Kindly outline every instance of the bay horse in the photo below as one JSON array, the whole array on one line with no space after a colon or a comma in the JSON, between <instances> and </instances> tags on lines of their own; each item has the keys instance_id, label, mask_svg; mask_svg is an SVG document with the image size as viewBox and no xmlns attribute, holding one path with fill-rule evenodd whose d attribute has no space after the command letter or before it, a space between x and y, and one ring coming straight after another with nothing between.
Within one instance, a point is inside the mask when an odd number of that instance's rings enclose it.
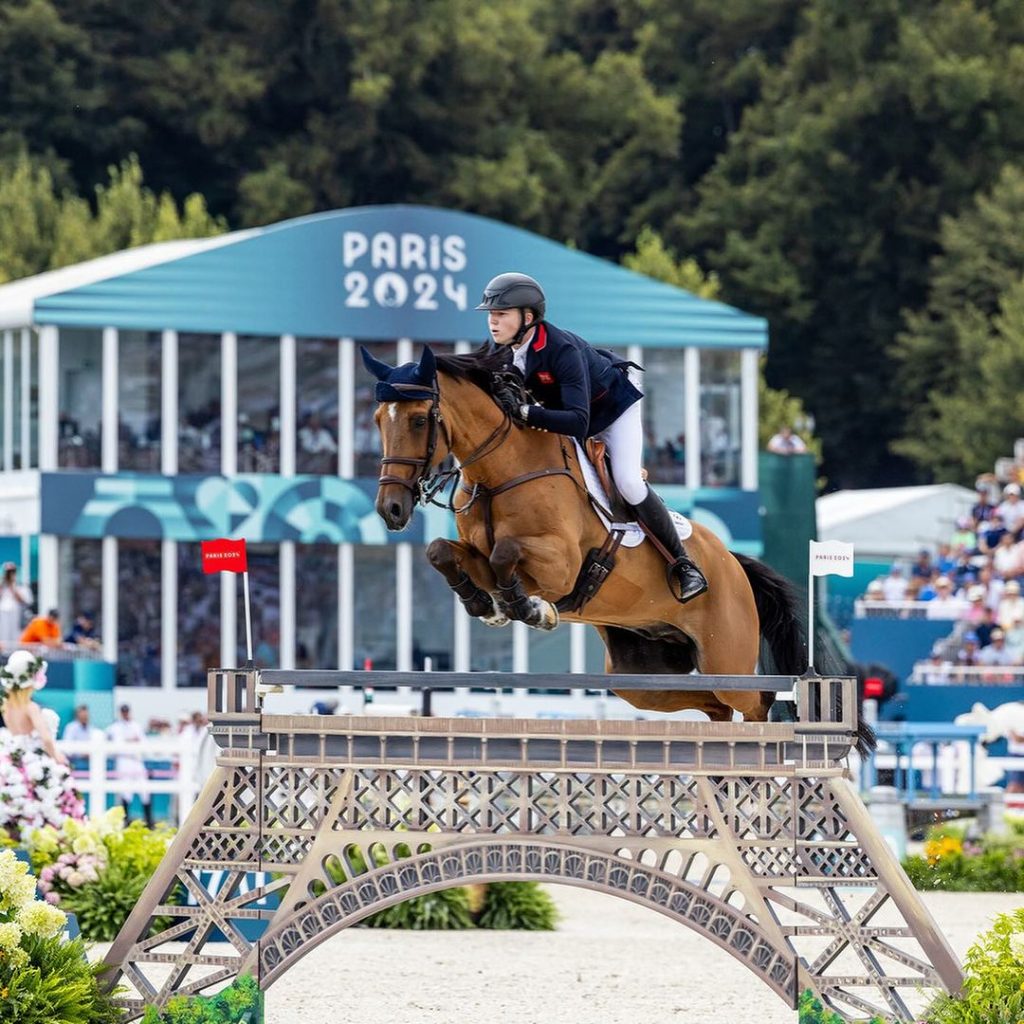
<instances>
[{"instance_id":1,"label":"bay horse","mask_svg":"<svg viewBox=\"0 0 1024 1024\"><path fill-rule=\"evenodd\" d=\"M485 347L467 355L436 355L426 346L419 362L392 368L363 350L364 363L378 381L375 418L382 444L381 470L375 508L390 531L400 531L408 525L416 502L430 492L432 476L450 453L459 461L460 480L452 499L459 540L435 539L427 548L427 558L459 596L468 613L495 627L517 619L537 628L552 629L560 621L554 603L573 591L587 552L602 546L610 535L587 498L575 447L569 438L515 424L492 396L502 373L509 371L505 353ZM605 645L607 672L754 675L760 660L764 670L799 675L807 666L796 594L787 580L757 560L731 553L713 532L696 522L686 548L708 578L709 591L684 605L676 601L665 580L665 562L650 543L617 550L615 567L593 598L578 612L562 613L563 620L595 625ZM620 691L616 694L638 708L655 711L702 710L713 721L728 721L739 710L746 721L766 721L775 694L754 691Z\"/></svg>"}]
</instances>

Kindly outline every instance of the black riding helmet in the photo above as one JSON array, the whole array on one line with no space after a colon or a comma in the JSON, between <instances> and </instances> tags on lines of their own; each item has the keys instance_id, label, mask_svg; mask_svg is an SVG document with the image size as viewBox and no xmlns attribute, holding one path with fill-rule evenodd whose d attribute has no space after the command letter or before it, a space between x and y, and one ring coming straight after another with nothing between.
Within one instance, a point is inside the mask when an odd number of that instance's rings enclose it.
<instances>
[{"instance_id":1,"label":"black riding helmet","mask_svg":"<svg viewBox=\"0 0 1024 1024\"><path fill-rule=\"evenodd\" d=\"M534 312L535 322L539 323L544 319L546 308L546 297L540 284L534 279L525 274L517 272L507 272L494 277L486 286L480 303L475 309L483 311L494 309L521 309L521 325L516 337L522 337L531 325L526 325L523 310L530 309Z\"/></svg>"}]
</instances>

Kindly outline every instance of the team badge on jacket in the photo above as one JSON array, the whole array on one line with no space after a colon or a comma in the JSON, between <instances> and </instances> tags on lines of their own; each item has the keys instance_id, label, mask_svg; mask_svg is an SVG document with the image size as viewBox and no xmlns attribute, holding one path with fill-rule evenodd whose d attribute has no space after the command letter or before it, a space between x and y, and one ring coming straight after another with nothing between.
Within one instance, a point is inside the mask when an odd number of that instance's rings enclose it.
<instances>
[{"instance_id":1,"label":"team badge on jacket","mask_svg":"<svg viewBox=\"0 0 1024 1024\"><path fill-rule=\"evenodd\" d=\"M538 371L536 375L539 381L543 384L548 385L553 384L555 380L552 374L546 371Z\"/></svg>"}]
</instances>

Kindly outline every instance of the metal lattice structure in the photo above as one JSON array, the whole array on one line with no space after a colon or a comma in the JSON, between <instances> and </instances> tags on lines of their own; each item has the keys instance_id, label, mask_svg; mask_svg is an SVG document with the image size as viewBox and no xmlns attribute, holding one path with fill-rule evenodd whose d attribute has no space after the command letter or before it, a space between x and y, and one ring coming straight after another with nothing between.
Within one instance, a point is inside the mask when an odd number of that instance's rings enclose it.
<instances>
[{"instance_id":1,"label":"metal lattice structure","mask_svg":"<svg viewBox=\"0 0 1024 1024\"><path fill-rule=\"evenodd\" d=\"M258 696L259 673L213 672L210 681L210 717L222 748L215 772L107 957L119 982L128 986L128 1019L138 1019L147 1003L162 1007L172 995L215 989L241 972L252 972L266 989L315 945L377 911L416 895L467 882L524 879L564 883L618 895L675 919L729 952L792 1006L807 988L850 1022L877 1014L890 1021L910 1021L928 993L960 989L959 964L847 780L844 762L855 730L853 679L794 679L801 722L720 724L667 721L573 721L272 715L263 712ZM259 938L250 938L254 920L266 926ZM263 673L276 680L308 673ZM578 677L577 685L595 686L595 678ZM692 688L701 677L679 677Z\"/></svg>"}]
</instances>

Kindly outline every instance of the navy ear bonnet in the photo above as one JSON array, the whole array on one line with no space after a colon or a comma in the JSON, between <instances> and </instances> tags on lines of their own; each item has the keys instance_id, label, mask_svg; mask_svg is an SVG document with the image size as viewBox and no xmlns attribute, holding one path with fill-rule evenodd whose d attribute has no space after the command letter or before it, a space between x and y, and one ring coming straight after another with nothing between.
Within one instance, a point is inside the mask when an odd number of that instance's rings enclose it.
<instances>
[{"instance_id":1,"label":"navy ear bonnet","mask_svg":"<svg viewBox=\"0 0 1024 1024\"><path fill-rule=\"evenodd\" d=\"M364 346L359 346L365 367L378 380L375 389L375 401L380 402L405 401L427 399L432 399L436 393L436 364L434 355L430 347L425 347L419 363L408 363L398 367L392 367L372 356Z\"/></svg>"}]
</instances>

